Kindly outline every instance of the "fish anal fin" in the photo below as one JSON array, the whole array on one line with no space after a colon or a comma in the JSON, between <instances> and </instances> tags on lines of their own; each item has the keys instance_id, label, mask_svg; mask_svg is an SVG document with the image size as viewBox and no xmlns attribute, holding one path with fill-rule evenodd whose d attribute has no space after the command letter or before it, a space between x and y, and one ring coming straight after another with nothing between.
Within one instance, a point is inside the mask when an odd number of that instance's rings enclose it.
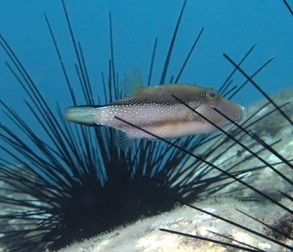
<instances>
[{"instance_id":1,"label":"fish anal fin","mask_svg":"<svg viewBox=\"0 0 293 252\"><path fill-rule=\"evenodd\" d=\"M119 130L118 129L115 133L116 136L114 142L115 140L115 145L118 147L122 150L129 148L134 143L135 139L130 136L126 135L128 134Z\"/></svg>"}]
</instances>

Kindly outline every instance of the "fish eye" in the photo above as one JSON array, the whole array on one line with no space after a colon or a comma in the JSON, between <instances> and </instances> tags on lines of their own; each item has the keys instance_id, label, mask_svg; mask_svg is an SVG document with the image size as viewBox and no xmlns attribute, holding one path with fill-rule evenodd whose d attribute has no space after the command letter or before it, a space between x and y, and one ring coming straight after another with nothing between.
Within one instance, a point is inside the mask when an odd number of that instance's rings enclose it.
<instances>
[{"instance_id":1,"label":"fish eye","mask_svg":"<svg viewBox=\"0 0 293 252\"><path fill-rule=\"evenodd\" d=\"M209 98L214 99L216 97L217 97L218 94L216 90L212 89L207 90L207 93L206 93Z\"/></svg>"}]
</instances>

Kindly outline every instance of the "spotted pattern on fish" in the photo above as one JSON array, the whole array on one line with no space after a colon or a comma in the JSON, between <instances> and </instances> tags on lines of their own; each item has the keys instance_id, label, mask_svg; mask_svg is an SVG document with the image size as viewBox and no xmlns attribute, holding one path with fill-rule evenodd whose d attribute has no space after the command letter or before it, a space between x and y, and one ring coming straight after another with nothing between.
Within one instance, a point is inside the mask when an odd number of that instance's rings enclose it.
<instances>
[{"instance_id":1,"label":"spotted pattern on fish","mask_svg":"<svg viewBox=\"0 0 293 252\"><path fill-rule=\"evenodd\" d=\"M243 112L242 107L220 96L215 90L194 85L182 84L170 84L144 88L135 94L102 107L74 107L67 109L65 116L67 120L79 123L88 124L95 124L101 126L111 127L127 133L130 138L139 138L156 139L156 138L115 118L117 116L129 122L163 138L173 138L204 133L209 133L217 129L216 128L184 105L171 96L176 95L191 107L220 127L226 127L230 122L213 110L214 106L233 120L237 121L241 120Z\"/></svg>"}]
</instances>

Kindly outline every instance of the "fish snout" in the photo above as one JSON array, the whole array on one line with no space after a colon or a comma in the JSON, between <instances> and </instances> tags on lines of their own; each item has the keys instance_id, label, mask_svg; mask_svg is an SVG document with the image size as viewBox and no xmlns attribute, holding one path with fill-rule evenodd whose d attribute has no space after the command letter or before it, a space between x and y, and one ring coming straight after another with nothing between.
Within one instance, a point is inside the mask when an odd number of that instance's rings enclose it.
<instances>
[{"instance_id":1,"label":"fish snout","mask_svg":"<svg viewBox=\"0 0 293 252\"><path fill-rule=\"evenodd\" d=\"M211 121L220 127L224 127L230 125L231 121L238 122L242 120L243 118L244 111L244 107L229 100L224 98L225 97L219 97L221 98L214 102L209 102L208 107L207 105L208 109L206 111L209 116L207 117L211 119Z\"/></svg>"},{"instance_id":2,"label":"fish snout","mask_svg":"<svg viewBox=\"0 0 293 252\"><path fill-rule=\"evenodd\" d=\"M232 122L230 121L238 122L242 120L243 119L244 111L244 107L240 105L233 103L229 101L226 105L225 103L224 106L221 106L217 108L213 108L216 113L217 113L217 117L220 122L217 122L222 125L229 124Z\"/></svg>"},{"instance_id":3,"label":"fish snout","mask_svg":"<svg viewBox=\"0 0 293 252\"><path fill-rule=\"evenodd\" d=\"M231 116L229 118L234 121L237 122L241 121L243 119L244 111L245 108L243 106L236 104L235 103L236 107L236 108L232 110Z\"/></svg>"}]
</instances>

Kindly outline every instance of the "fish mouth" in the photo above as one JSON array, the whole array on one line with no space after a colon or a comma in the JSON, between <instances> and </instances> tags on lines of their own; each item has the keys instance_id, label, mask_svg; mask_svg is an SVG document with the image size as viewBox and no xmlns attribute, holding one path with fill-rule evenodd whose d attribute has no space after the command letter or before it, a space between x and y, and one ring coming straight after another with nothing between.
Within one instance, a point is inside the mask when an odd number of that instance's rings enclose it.
<instances>
[{"instance_id":1,"label":"fish mouth","mask_svg":"<svg viewBox=\"0 0 293 252\"><path fill-rule=\"evenodd\" d=\"M229 119L234 120L232 121L238 122L242 120L243 119L244 111L244 107L240 105L238 105L239 110L233 114L230 114Z\"/></svg>"},{"instance_id":2,"label":"fish mouth","mask_svg":"<svg viewBox=\"0 0 293 252\"><path fill-rule=\"evenodd\" d=\"M244 112L245 108L243 106L239 105L237 105L239 109L238 112L235 113L233 118L233 115L231 119L234 121L237 121L238 122L242 120L244 116Z\"/></svg>"},{"instance_id":3,"label":"fish mouth","mask_svg":"<svg viewBox=\"0 0 293 252\"><path fill-rule=\"evenodd\" d=\"M228 113L226 114L224 113L220 110L216 108L213 108L215 112L219 114L223 119L222 123L220 124L230 124L232 122L239 122L243 119L244 113L244 107L240 105L237 105L237 107Z\"/></svg>"},{"instance_id":4,"label":"fish mouth","mask_svg":"<svg viewBox=\"0 0 293 252\"><path fill-rule=\"evenodd\" d=\"M234 103L232 107L230 103L228 103L224 105L226 106L219 107L212 105L210 105L210 107L214 112L214 121L217 125L222 127L230 124L233 122L238 122L242 120L244 115L244 109L246 109L242 106Z\"/></svg>"}]
</instances>

